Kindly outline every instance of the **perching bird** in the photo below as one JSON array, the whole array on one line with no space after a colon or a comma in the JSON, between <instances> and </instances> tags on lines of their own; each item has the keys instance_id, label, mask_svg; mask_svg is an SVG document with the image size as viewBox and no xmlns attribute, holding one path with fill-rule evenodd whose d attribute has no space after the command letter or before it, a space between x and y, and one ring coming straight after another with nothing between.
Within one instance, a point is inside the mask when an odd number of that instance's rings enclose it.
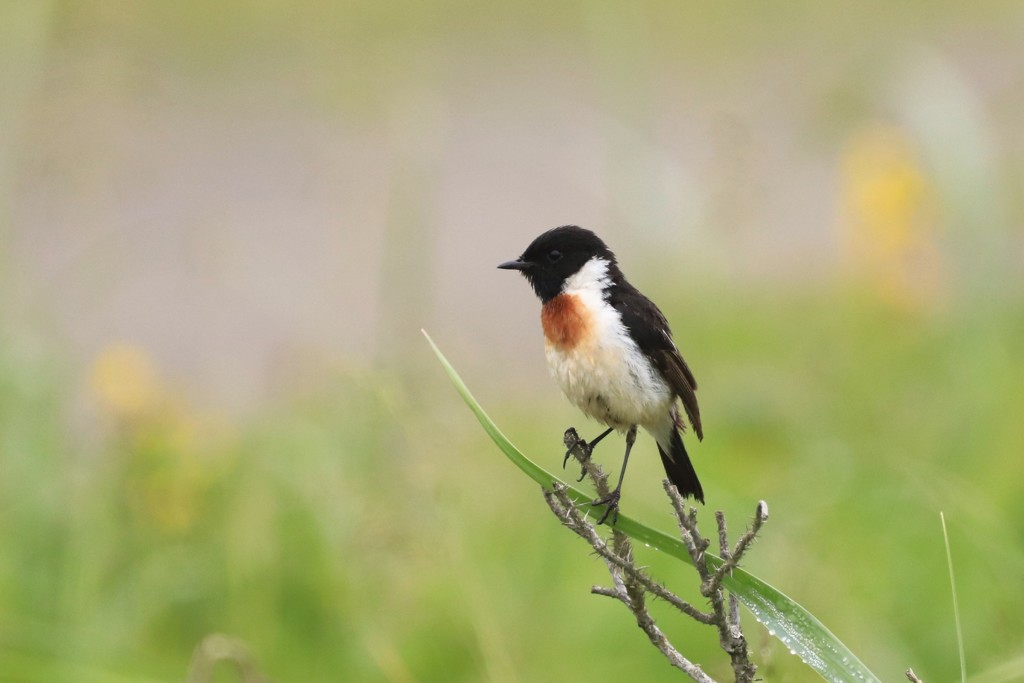
<instances>
[{"instance_id":1,"label":"perching bird","mask_svg":"<svg viewBox=\"0 0 1024 683\"><path fill-rule=\"evenodd\" d=\"M655 438L668 479L676 486L680 493L704 502L703 490L685 448L679 431L685 429L678 407L679 400L699 440L703 437L694 376L674 343L668 323L658 307L625 279L612 252L594 232L575 226L563 226L547 231L535 239L518 259L500 264L497 268L521 271L543 303L541 317L548 367L567 398L588 415L609 427L590 444L591 448L614 429L626 432L626 450L617 486L608 496L593 503L608 506L602 520L617 509L626 467L639 425Z\"/></svg>"}]
</instances>

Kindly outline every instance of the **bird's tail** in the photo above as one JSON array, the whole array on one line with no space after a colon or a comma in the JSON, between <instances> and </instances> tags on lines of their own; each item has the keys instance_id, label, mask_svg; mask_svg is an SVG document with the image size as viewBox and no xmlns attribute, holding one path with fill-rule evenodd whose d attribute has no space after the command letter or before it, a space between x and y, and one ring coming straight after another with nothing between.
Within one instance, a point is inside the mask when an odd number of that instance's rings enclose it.
<instances>
[{"instance_id":1,"label":"bird's tail","mask_svg":"<svg viewBox=\"0 0 1024 683\"><path fill-rule=\"evenodd\" d=\"M704 495L703 490L683 443L679 430L673 426L669 431L667 443L663 445L664 438L657 439L659 452L668 478L684 497L692 496L697 500L704 504Z\"/></svg>"}]
</instances>

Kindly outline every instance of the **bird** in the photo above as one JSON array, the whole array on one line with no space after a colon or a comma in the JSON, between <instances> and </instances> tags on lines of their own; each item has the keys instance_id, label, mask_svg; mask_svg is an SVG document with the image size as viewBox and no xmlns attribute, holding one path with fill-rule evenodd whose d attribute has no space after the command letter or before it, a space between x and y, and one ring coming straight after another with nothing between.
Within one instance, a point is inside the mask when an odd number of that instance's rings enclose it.
<instances>
[{"instance_id":1,"label":"bird","mask_svg":"<svg viewBox=\"0 0 1024 683\"><path fill-rule=\"evenodd\" d=\"M607 506L599 525L613 512L616 520L626 466L640 426L655 439L668 480L684 495L704 503L704 492L681 437L686 426L679 409L680 403L699 441L704 437L696 394L697 382L674 341L667 319L656 305L625 278L612 251L593 231L574 225L564 225L541 233L517 259L500 263L497 268L521 272L541 302L541 322L547 366L565 396L587 416L605 425L607 429L589 444L586 454L613 430L625 433L625 453L616 488L591 504Z\"/></svg>"}]
</instances>

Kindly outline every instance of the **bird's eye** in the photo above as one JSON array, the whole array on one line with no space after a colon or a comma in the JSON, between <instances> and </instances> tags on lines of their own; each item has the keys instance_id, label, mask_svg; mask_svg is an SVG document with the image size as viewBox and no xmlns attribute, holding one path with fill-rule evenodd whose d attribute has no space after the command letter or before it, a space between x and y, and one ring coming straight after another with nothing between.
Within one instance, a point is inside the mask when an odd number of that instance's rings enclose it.
<instances>
[{"instance_id":1,"label":"bird's eye","mask_svg":"<svg viewBox=\"0 0 1024 683\"><path fill-rule=\"evenodd\" d=\"M556 263L562 259L563 255L560 251L556 249L548 252L547 258L550 263Z\"/></svg>"}]
</instances>

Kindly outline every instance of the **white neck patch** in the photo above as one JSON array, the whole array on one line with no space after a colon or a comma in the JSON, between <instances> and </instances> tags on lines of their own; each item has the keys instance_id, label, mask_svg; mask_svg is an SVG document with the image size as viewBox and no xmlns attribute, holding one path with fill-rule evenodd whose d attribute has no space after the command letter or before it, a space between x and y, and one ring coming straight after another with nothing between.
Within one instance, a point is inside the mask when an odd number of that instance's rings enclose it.
<instances>
[{"instance_id":1,"label":"white neck patch","mask_svg":"<svg viewBox=\"0 0 1024 683\"><path fill-rule=\"evenodd\" d=\"M593 292L603 295L603 290L611 282L608 276L609 260L595 256L589 260L574 274L565 280L562 293L572 293Z\"/></svg>"}]
</instances>

